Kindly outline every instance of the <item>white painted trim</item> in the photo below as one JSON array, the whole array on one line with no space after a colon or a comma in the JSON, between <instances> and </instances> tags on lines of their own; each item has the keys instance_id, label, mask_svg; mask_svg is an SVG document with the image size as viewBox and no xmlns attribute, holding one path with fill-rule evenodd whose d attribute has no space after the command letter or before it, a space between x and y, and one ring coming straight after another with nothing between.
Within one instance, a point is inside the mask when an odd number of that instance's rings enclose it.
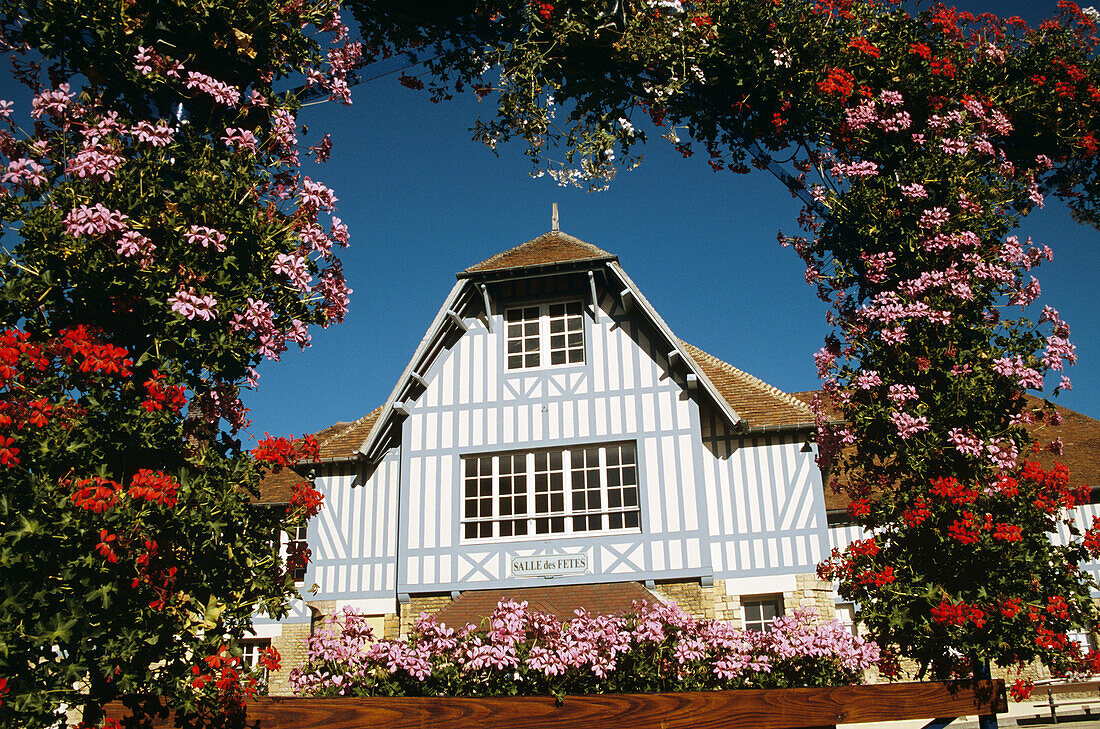
<instances>
[{"instance_id":1,"label":"white painted trim","mask_svg":"<svg viewBox=\"0 0 1100 729\"><path fill-rule=\"evenodd\" d=\"M469 330L469 327L460 315L452 309L447 311L448 318L465 333Z\"/></svg>"},{"instance_id":2,"label":"white painted trim","mask_svg":"<svg viewBox=\"0 0 1100 729\"><path fill-rule=\"evenodd\" d=\"M252 630L247 637L252 637L266 639L281 637L283 627L281 623L268 623L264 624L258 624L253 626Z\"/></svg>"},{"instance_id":3,"label":"white painted trim","mask_svg":"<svg viewBox=\"0 0 1100 729\"><path fill-rule=\"evenodd\" d=\"M404 387L417 362L442 332L444 323L454 304L469 284L469 280L461 279L454 285L413 354L384 405L380 414L357 452L369 458L380 436L388 423L394 405L400 392Z\"/></svg>"},{"instance_id":4,"label":"white painted trim","mask_svg":"<svg viewBox=\"0 0 1100 729\"><path fill-rule=\"evenodd\" d=\"M606 265L627 287L631 291L639 306L658 330L672 345L683 361L698 378L704 389L711 397L719 411L723 414L731 426L735 427L743 420L718 391L716 387L703 371L696 360L687 353L680 341L642 293L617 262L611 261Z\"/></svg>"},{"instance_id":5,"label":"white painted trim","mask_svg":"<svg viewBox=\"0 0 1100 729\"><path fill-rule=\"evenodd\" d=\"M334 613L346 607L352 608L365 615L384 615L388 613L395 613L397 608L395 598L393 597L385 597L383 598L337 599L337 607Z\"/></svg>"},{"instance_id":6,"label":"white painted trim","mask_svg":"<svg viewBox=\"0 0 1100 729\"><path fill-rule=\"evenodd\" d=\"M797 587L796 574L725 579L725 586L726 594L730 596L736 596L770 594L775 594L795 591Z\"/></svg>"},{"instance_id":7,"label":"white painted trim","mask_svg":"<svg viewBox=\"0 0 1100 729\"><path fill-rule=\"evenodd\" d=\"M485 284L479 284L479 288L482 295L485 308L487 329L491 334L493 331L493 327L492 323L493 317L490 299L487 287Z\"/></svg>"},{"instance_id":8,"label":"white painted trim","mask_svg":"<svg viewBox=\"0 0 1100 729\"><path fill-rule=\"evenodd\" d=\"M599 323L601 314L600 310L599 301L594 278L594 271L590 270L588 272L588 278L592 302L593 314L593 318L596 323Z\"/></svg>"}]
</instances>

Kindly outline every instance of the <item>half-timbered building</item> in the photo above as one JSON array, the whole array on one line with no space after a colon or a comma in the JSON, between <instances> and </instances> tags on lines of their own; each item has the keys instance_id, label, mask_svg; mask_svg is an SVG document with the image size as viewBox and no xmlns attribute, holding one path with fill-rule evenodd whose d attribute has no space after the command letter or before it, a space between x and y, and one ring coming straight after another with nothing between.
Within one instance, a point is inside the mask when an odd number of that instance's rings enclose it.
<instances>
[{"instance_id":1,"label":"half-timbered building","mask_svg":"<svg viewBox=\"0 0 1100 729\"><path fill-rule=\"evenodd\" d=\"M829 530L826 495L815 459L813 414L805 403L677 338L613 255L556 229L461 271L385 403L354 422L339 423L320 432L321 461L307 466L326 506L295 539L307 541L313 557L301 577L302 597L283 621L257 620L256 637L279 647L287 667L300 663L311 624L347 604L372 617L378 635L402 635L423 610L452 625L478 622L505 595L565 616L577 608L606 611L627 609L634 599L673 600L695 615L731 620L747 628L765 630L776 616L798 605L813 604L826 618L851 614L834 600L833 586L815 578L816 563L856 534L838 518ZM293 473L268 478L265 500L285 501ZM272 678L273 693L286 691L285 672Z\"/></svg>"},{"instance_id":2,"label":"half-timbered building","mask_svg":"<svg viewBox=\"0 0 1100 729\"><path fill-rule=\"evenodd\" d=\"M449 623L475 622L505 593L566 615L577 607L608 610L628 608L632 599L674 599L691 612L765 628L776 615L804 602L832 611L831 585L816 580L815 566L829 548L822 488L811 437L813 415L804 403L677 338L613 255L556 229L461 271L385 403L354 422L337 424L318 434L323 449L312 473L326 506L304 531L313 556L302 577L302 598L283 621L258 620L255 634L279 647L288 666L295 663L312 621L346 604L374 617L378 633L400 635L423 610ZM286 474L266 483L266 501L285 500Z\"/></svg>"}]
</instances>

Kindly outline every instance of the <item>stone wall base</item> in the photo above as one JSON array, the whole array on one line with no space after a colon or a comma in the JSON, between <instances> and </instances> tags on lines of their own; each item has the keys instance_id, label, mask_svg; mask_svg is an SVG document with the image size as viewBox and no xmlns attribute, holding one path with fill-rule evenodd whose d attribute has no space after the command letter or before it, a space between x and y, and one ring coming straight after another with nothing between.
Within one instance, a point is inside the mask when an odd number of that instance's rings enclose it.
<instances>
[{"instance_id":1,"label":"stone wall base","mask_svg":"<svg viewBox=\"0 0 1100 729\"><path fill-rule=\"evenodd\" d=\"M431 594L413 595L408 603L402 603L399 607L400 612L399 623L399 637L407 637L422 612L432 615L436 615L441 610L452 602L452 597L448 594Z\"/></svg>"},{"instance_id":2,"label":"stone wall base","mask_svg":"<svg viewBox=\"0 0 1100 729\"><path fill-rule=\"evenodd\" d=\"M272 696L289 696L293 695L289 682L289 676L292 669L305 663L307 652L307 640L311 633L311 627L309 623L282 624L281 635L271 638L271 644L279 653L281 657L281 669L276 672L270 672L268 678L268 693Z\"/></svg>"},{"instance_id":3,"label":"stone wall base","mask_svg":"<svg viewBox=\"0 0 1100 729\"><path fill-rule=\"evenodd\" d=\"M712 585L704 585L697 579L657 582L652 591L661 599L677 603L686 613L701 619L715 619L734 623L740 628L744 627L741 605L743 595L729 594L725 580L714 580ZM836 618L835 597L831 583L819 579L813 574L798 574L796 578L796 590L768 593L782 596L784 612L788 613L799 607L813 607L821 619L832 620Z\"/></svg>"}]
</instances>

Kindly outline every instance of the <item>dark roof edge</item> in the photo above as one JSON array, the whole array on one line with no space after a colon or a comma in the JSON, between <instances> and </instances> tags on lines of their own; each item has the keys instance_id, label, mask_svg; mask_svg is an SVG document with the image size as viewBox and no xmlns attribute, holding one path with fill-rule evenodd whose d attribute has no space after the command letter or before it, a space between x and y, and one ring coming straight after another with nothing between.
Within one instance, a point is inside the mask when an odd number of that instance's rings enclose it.
<instances>
[{"instance_id":1,"label":"dark roof edge","mask_svg":"<svg viewBox=\"0 0 1100 729\"><path fill-rule=\"evenodd\" d=\"M494 268L477 271L463 270L455 274L457 279L502 280L521 277L536 272L557 269L569 269L584 270L592 268L592 264L601 264L609 262L618 262L618 256L613 254L608 255L533 264L501 268Z\"/></svg>"},{"instance_id":2,"label":"dark roof edge","mask_svg":"<svg viewBox=\"0 0 1100 729\"><path fill-rule=\"evenodd\" d=\"M812 421L804 421L790 424L775 424L743 427L735 432L739 435L759 435L783 432L795 432L816 430L817 424Z\"/></svg>"}]
</instances>

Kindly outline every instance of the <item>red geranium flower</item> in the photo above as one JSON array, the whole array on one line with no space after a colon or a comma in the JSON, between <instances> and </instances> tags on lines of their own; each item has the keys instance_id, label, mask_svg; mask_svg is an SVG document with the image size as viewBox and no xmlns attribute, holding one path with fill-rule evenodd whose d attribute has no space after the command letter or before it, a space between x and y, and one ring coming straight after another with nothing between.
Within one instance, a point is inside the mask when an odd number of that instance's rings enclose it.
<instances>
[{"instance_id":1,"label":"red geranium flower","mask_svg":"<svg viewBox=\"0 0 1100 729\"><path fill-rule=\"evenodd\" d=\"M854 77L848 72L842 69L835 68L830 70L827 79L817 83L820 92L827 94L835 94L843 99L848 98L852 93L854 89Z\"/></svg>"}]
</instances>

